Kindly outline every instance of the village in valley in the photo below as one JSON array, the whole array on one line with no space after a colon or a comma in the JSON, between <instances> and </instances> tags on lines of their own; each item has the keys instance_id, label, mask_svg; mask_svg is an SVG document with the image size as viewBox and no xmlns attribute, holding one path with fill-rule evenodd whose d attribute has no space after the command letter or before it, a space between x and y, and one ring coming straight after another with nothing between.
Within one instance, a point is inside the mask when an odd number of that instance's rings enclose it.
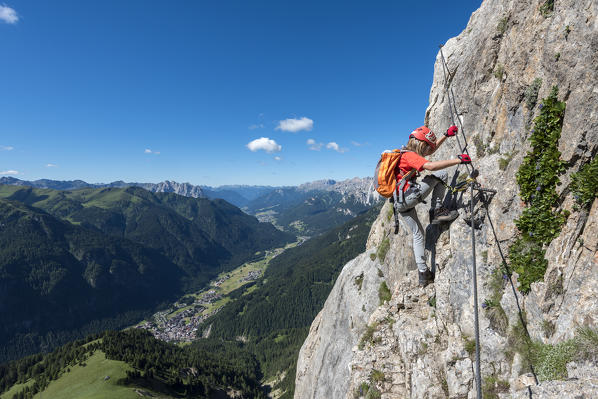
<instances>
[{"instance_id":1,"label":"village in valley","mask_svg":"<svg viewBox=\"0 0 598 399\"><path fill-rule=\"evenodd\" d=\"M229 272L223 273L210 283L208 287L200 292L184 296L167 309L156 313L149 319L138 324L135 328L148 330L158 339L168 342L179 343L187 343L196 339L204 321L219 311L231 300L227 295L235 290L260 278L271 260L289 248L299 245L304 242L306 238L302 239L283 248L266 251L262 259L254 262L247 263ZM209 333L209 327L203 334L205 338Z\"/></svg>"}]
</instances>

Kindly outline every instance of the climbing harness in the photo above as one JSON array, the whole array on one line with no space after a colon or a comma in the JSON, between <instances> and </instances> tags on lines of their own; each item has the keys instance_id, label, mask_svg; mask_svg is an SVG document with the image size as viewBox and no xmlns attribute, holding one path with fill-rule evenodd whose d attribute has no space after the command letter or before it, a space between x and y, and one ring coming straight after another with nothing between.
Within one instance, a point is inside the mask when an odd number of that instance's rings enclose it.
<instances>
[{"instance_id":1,"label":"climbing harness","mask_svg":"<svg viewBox=\"0 0 598 399\"><path fill-rule=\"evenodd\" d=\"M470 203L472 258L472 271L474 302L474 316L475 338L476 347L475 352L476 373L475 377L476 381L477 398L482 399L480 361L480 349L477 284L476 249L475 242L474 205L475 201L474 190L484 206L486 213L502 262L502 266L511 286L512 290L517 306L520 320L528 339L532 339L527 327L512 278L511 274L499 241L490 214L488 204L490 200L487 196L496 194L496 190L487 189L482 187L476 180L477 175L477 171L472 164L465 164L469 172L469 177L463 181L452 187L443 182L448 189L454 194L466 190L469 185L471 198ZM452 122L455 126L455 115L459 125L459 130L462 134L465 145L462 146L457 134L457 142L463 153L469 155L467 148L468 144L464 129L456 106L455 96L451 86L452 77L445 58L443 54L442 45L440 45L440 52L445 82L444 87L448 99ZM530 361L530 368L535 380L535 384L538 385L538 380L533 365ZM527 386L529 398L532 398L532 391L530 386Z\"/></svg>"},{"instance_id":2,"label":"climbing harness","mask_svg":"<svg viewBox=\"0 0 598 399\"><path fill-rule=\"evenodd\" d=\"M476 182L475 178L474 178L469 177L464 180L452 186L442 181L442 184L453 194L467 190L470 184Z\"/></svg>"}]
</instances>

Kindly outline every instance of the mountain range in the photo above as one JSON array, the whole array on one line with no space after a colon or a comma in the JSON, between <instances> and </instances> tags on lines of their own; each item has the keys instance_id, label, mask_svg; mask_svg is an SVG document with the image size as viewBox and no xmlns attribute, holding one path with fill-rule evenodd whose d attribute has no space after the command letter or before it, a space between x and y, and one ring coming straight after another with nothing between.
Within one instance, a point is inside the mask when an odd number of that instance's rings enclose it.
<instances>
[{"instance_id":1,"label":"mountain range","mask_svg":"<svg viewBox=\"0 0 598 399\"><path fill-rule=\"evenodd\" d=\"M252 259L261 251L285 245L296 238L291 234L279 231L270 224L261 222L225 201L186 197L170 193L153 193L138 187L116 188L87 188L63 191L4 185L0 187L0 308L3 322L0 328L0 361L52 347L90 332L96 332L108 328L121 328L138 320L141 312L153 309L157 304L183 292L203 287L215 275Z\"/></svg>"},{"instance_id":2,"label":"mountain range","mask_svg":"<svg viewBox=\"0 0 598 399\"><path fill-rule=\"evenodd\" d=\"M1 177L0 184L46 188L58 190L71 190L83 188L113 188L140 187L148 191L158 193L173 193L188 197L198 198L223 199L262 221L272 223L282 230L295 234L310 236L321 234L331 228L347 221L379 202L381 198L374 190L372 178L354 178L338 182L330 179L316 181L296 186L275 187L267 186L229 185L217 187L201 186L171 181L165 181L158 183L128 183L120 181L105 184L87 183L81 180L61 181L43 179L32 181L27 181L9 177Z\"/></svg>"}]
</instances>

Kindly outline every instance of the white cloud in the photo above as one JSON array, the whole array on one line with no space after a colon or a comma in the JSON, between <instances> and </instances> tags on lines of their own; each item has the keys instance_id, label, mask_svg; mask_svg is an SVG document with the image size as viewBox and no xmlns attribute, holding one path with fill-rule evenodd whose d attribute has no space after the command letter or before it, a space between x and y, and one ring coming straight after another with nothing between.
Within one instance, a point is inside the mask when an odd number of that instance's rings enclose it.
<instances>
[{"instance_id":1,"label":"white cloud","mask_svg":"<svg viewBox=\"0 0 598 399\"><path fill-rule=\"evenodd\" d=\"M309 147L310 150L315 151L320 151L323 145L323 143L318 143L313 139L308 139L306 143Z\"/></svg>"},{"instance_id":2,"label":"white cloud","mask_svg":"<svg viewBox=\"0 0 598 399\"><path fill-rule=\"evenodd\" d=\"M275 129L278 130L291 132L295 133L302 130L311 131L313 127L313 120L306 117L299 118L301 119L291 118L280 121L278 125Z\"/></svg>"},{"instance_id":3,"label":"white cloud","mask_svg":"<svg viewBox=\"0 0 598 399\"><path fill-rule=\"evenodd\" d=\"M356 147L359 147L369 145L369 143L365 142L364 143L360 143L355 141L351 141L351 144Z\"/></svg>"},{"instance_id":4,"label":"white cloud","mask_svg":"<svg viewBox=\"0 0 598 399\"><path fill-rule=\"evenodd\" d=\"M0 146L0 150L5 151L9 151L14 150L14 147L10 146Z\"/></svg>"},{"instance_id":5,"label":"white cloud","mask_svg":"<svg viewBox=\"0 0 598 399\"><path fill-rule=\"evenodd\" d=\"M342 148L335 142L329 142L326 146L327 149L329 149L342 153L346 152L347 150L346 148Z\"/></svg>"},{"instance_id":6,"label":"white cloud","mask_svg":"<svg viewBox=\"0 0 598 399\"><path fill-rule=\"evenodd\" d=\"M261 137L252 141L246 145L249 150L253 152L260 151L258 150L263 150L269 153L277 152L281 152L282 147L273 140L265 137Z\"/></svg>"},{"instance_id":7,"label":"white cloud","mask_svg":"<svg viewBox=\"0 0 598 399\"><path fill-rule=\"evenodd\" d=\"M55 164L49 163L45 166L48 168L57 167L57 165Z\"/></svg>"},{"instance_id":8,"label":"white cloud","mask_svg":"<svg viewBox=\"0 0 598 399\"><path fill-rule=\"evenodd\" d=\"M150 149L145 149L144 152L146 154L153 154L158 155L161 153L158 151L153 151Z\"/></svg>"},{"instance_id":9,"label":"white cloud","mask_svg":"<svg viewBox=\"0 0 598 399\"><path fill-rule=\"evenodd\" d=\"M257 129L264 128L264 124L262 123L258 124L254 124L249 126L249 130L253 130Z\"/></svg>"},{"instance_id":10,"label":"white cloud","mask_svg":"<svg viewBox=\"0 0 598 399\"><path fill-rule=\"evenodd\" d=\"M9 24L15 24L19 21L19 17L15 10L9 7L4 5L5 6L0 6L0 20L5 22Z\"/></svg>"},{"instance_id":11,"label":"white cloud","mask_svg":"<svg viewBox=\"0 0 598 399\"><path fill-rule=\"evenodd\" d=\"M4 171L0 172L0 175L17 175L21 173L15 170L6 170L8 171Z\"/></svg>"},{"instance_id":12,"label":"white cloud","mask_svg":"<svg viewBox=\"0 0 598 399\"><path fill-rule=\"evenodd\" d=\"M281 157L277 156L276 157L275 155L274 160L279 161L283 160L282 159Z\"/></svg>"}]
</instances>

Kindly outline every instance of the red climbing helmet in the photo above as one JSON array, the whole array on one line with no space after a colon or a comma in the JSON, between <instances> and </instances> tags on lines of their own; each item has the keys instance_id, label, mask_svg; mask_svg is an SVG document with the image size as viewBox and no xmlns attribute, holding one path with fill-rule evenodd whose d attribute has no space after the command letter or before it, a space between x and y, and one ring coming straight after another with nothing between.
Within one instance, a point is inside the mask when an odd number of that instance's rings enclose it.
<instances>
[{"instance_id":1,"label":"red climbing helmet","mask_svg":"<svg viewBox=\"0 0 598 399\"><path fill-rule=\"evenodd\" d=\"M415 138L421 141L424 141L430 145L433 151L436 147L436 137L434 133L430 129L425 126L421 126L415 130L410 134L409 138Z\"/></svg>"}]
</instances>

